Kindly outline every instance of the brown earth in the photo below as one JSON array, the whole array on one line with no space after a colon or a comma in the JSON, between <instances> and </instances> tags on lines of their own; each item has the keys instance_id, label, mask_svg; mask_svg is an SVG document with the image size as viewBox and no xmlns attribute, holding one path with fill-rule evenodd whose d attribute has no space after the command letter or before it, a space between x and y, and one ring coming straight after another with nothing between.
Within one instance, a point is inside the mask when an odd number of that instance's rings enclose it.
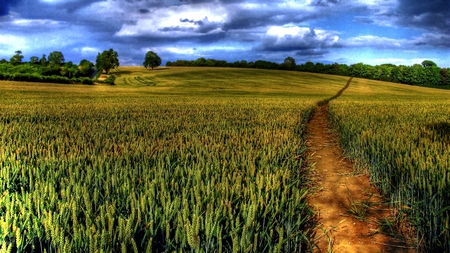
<instances>
[{"instance_id":1,"label":"brown earth","mask_svg":"<svg viewBox=\"0 0 450 253\"><path fill-rule=\"evenodd\" d=\"M370 184L368 175L354 175L353 164L342 156L342 151L339 146L337 136L331 132L331 128L327 118L329 105L325 104L316 109L315 115L308 125L308 132L307 143L309 156L308 160L309 164L316 164L313 170L314 192L308 200L318 214L319 224L316 235L317 252L344 252L348 253L355 252L414 252L413 247L407 245L401 240L382 233L379 224L385 219L391 219L394 212L384 204L377 190ZM356 210L357 215L350 213L351 209Z\"/></svg>"}]
</instances>

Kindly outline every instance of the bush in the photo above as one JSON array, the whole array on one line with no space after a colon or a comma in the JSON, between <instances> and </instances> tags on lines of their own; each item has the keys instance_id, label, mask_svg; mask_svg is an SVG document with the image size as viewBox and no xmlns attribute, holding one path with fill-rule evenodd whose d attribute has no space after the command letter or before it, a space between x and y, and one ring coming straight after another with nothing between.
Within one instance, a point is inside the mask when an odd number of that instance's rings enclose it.
<instances>
[{"instance_id":1,"label":"bush","mask_svg":"<svg viewBox=\"0 0 450 253\"><path fill-rule=\"evenodd\" d=\"M91 85L93 84L93 80L87 77L81 77L78 79L80 83L85 84Z\"/></svg>"},{"instance_id":2,"label":"bush","mask_svg":"<svg viewBox=\"0 0 450 253\"><path fill-rule=\"evenodd\" d=\"M51 76L43 76L43 81L46 82L55 83L70 84L71 82L71 80L69 78L60 76L53 75Z\"/></svg>"},{"instance_id":3,"label":"bush","mask_svg":"<svg viewBox=\"0 0 450 253\"><path fill-rule=\"evenodd\" d=\"M112 75L110 76L102 82L112 85L114 85L115 78L116 77Z\"/></svg>"}]
</instances>

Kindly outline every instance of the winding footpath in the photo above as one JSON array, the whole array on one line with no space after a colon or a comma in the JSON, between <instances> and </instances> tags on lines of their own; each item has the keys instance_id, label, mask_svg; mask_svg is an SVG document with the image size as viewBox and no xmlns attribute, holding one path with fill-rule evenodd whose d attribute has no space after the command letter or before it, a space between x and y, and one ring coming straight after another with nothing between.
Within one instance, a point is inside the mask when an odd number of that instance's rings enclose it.
<instances>
[{"instance_id":1,"label":"winding footpath","mask_svg":"<svg viewBox=\"0 0 450 253\"><path fill-rule=\"evenodd\" d=\"M308 148L308 164L314 164L313 177L314 182L313 193L308 200L309 204L313 207L318 215L319 227L316 232L316 243L318 248L317 252L344 252L348 253L355 252L413 252L411 248L396 240L379 232L379 222L384 218L393 214L391 210L379 203L383 202L376 189L370 185L368 175L353 175L353 164L342 156L342 151L339 146L337 136L332 133L330 124L328 120L328 102L342 94L351 82L351 78L347 84L336 96L320 104L308 126L307 144ZM352 208L361 213L360 219L350 212Z\"/></svg>"}]
</instances>

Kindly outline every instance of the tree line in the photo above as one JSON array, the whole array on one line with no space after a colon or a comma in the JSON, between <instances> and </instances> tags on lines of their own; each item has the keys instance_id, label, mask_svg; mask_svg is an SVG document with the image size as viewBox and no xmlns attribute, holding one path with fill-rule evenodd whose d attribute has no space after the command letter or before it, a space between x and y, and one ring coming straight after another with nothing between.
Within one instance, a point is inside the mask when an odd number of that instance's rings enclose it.
<instances>
[{"instance_id":1,"label":"tree line","mask_svg":"<svg viewBox=\"0 0 450 253\"><path fill-rule=\"evenodd\" d=\"M47 57L44 53L41 58L33 55L28 62L23 62L24 57L19 49L8 61L4 59L0 60L0 80L20 81L41 82L66 83L72 83L93 84L94 81L99 81L100 75L104 72L108 75L110 70L116 68L120 65L117 51L110 49L98 53L95 65L91 62L85 59L81 60L79 64L75 64L71 61L66 62L63 54L58 51L51 52ZM146 55L143 63L144 67L153 69L161 64L161 59L156 53L149 51ZM112 75L105 80L101 81L110 84L114 84L114 76Z\"/></svg>"},{"instance_id":2,"label":"tree line","mask_svg":"<svg viewBox=\"0 0 450 253\"><path fill-rule=\"evenodd\" d=\"M288 70L318 73L339 75L357 77L383 81L393 82L414 85L450 88L450 68L440 68L433 62L429 60L424 61L420 64L415 64L411 66L388 64L384 64L373 66L364 63L360 63L349 65L336 63L330 64L307 62L303 64L297 65L292 57L288 57L280 64L274 62L259 60L253 62L241 61L229 62L222 60L199 58L195 60L178 60L173 62L168 61L165 66L198 66L221 67L249 68L283 70Z\"/></svg>"},{"instance_id":3,"label":"tree line","mask_svg":"<svg viewBox=\"0 0 450 253\"><path fill-rule=\"evenodd\" d=\"M432 61L426 60L421 63L411 66L384 64L373 66L362 63L349 65L336 63L328 64L308 62L298 65L292 57L288 57L281 63L260 60L247 62L246 60L228 62L224 60L208 59L202 57L195 60L186 60L168 61L165 66L199 66L267 69L299 71L357 77L385 81L414 85L450 88L450 68L440 68ZM51 52L48 57L44 54L40 57L32 56L29 62L24 62L22 52L17 50L8 63L5 59L0 60L0 80L43 82L93 84L104 71L108 75L110 70L120 66L118 53L112 49L98 53L95 64L85 59L81 60L79 64L75 64L71 61L66 62L63 54L58 51ZM144 58L143 67L154 69L162 64L161 58L154 52L148 51ZM112 75L103 82L114 84L114 76Z\"/></svg>"},{"instance_id":4,"label":"tree line","mask_svg":"<svg viewBox=\"0 0 450 253\"><path fill-rule=\"evenodd\" d=\"M51 52L48 56L44 54L40 58L36 56L32 56L28 62L23 61L24 57L19 49L8 61L4 59L0 60L0 80L20 81L41 82L64 83L72 83L93 84L94 81L98 81L98 77L104 72L108 75L110 70L119 67L118 53L112 49L102 51L102 53L98 53L95 65L91 62L85 59L81 60L79 64L75 64L71 61L66 62L63 53L57 51ZM114 84L114 76L101 82Z\"/></svg>"}]
</instances>

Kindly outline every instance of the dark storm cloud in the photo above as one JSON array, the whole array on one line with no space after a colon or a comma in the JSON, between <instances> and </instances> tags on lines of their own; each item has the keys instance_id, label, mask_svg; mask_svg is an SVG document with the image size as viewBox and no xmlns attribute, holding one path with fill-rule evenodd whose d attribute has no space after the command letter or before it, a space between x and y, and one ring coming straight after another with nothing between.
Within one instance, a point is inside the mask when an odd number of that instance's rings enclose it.
<instances>
[{"instance_id":1,"label":"dark storm cloud","mask_svg":"<svg viewBox=\"0 0 450 253\"><path fill-rule=\"evenodd\" d=\"M139 13L144 14L146 14L150 12L148 9L139 9Z\"/></svg>"},{"instance_id":2,"label":"dark storm cloud","mask_svg":"<svg viewBox=\"0 0 450 253\"><path fill-rule=\"evenodd\" d=\"M330 50L316 49L307 49L303 50L297 51L295 55L305 57L303 56L312 57L317 57L322 56L330 52L328 51Z\"/></svg>"},{"instance_id":3,"label":"dark storm cloud","mask_svg":"<svg viewBox=\"0 0 450 253\"><path fill-rule=\"evenodd\" d=\"M316 0L311 3L311 4L317 6L325 6L327 7L331 5L332 4L337 4L341 1L339 0Z\"/></svg>"},{"instance_id":4,"label":"dark storm cloud","mask_svg":"<svg viewBox=\"0 0 450 253\"><path fill-rule=\"evenodd\" d=\"M20 0L1 0L0 5L0 16L6 15L10 12L9 11L10 6L12 6L20 2Z\"/></svg>"},{"instance_id":5,"label":"dark storm cloud","mask_svg":"<svg viewBox=\"0 0 450 253\"><path fill-rule=\"evenodd\" d=\"M232 5L227 7L229 12L230 16L229 20L224 24L224 30L242 29L260 27L275 25L283 25L289 23L300 23L307 20L316 14L313 13L296 9L291 9L287 8L282 11L274 6L270 6L265 8L261 8L256 10L243 7L239 5Z\"/></svg>"},{"instance_id":6,"label":"dark storm cloud","mask_svg":"<svg viewBox=\"0 0 450 253\"><path fill-rule=\"evenodd\" d=\"M29 0L0 0L0 26L5 27L0 38L0 58L10 55L19 45L25 53L29 51L44 53L54 50L63 51L69 60L80 61L76 57L94 60L98 51L113 48L118 51L125 64L142 63L142 55L148 49L158 52L167 59L175 60L192 55L193 58L202 56L220 59L226 56L227 60L253 60L262 59L274 61L283 60L288 54L304 60L311 58L322 61L334 55L330 60L343 59L341 54L353 54L355 48L366 48L375 52L379 49L399 52L403 50L422 52L436 48L443 50L450 48L450 0L379 0L373 1L351 0L246 0L61 0L55 1ZM386 58L402 57L385 55Z\"/></svg>"},{"instance_id":7,"label":"dark storm cloud","mask_svg":"<svg viewBox=\"0 0 450 253\"><path fill-rule=\"evenodd\" d=\"M430 0L426 1L418 0L399 0L398 11L402 17L397 22L403 26L416 27L422 28L428 30L438 31L449 34L450 32L450 0Z\"/></svg>"}]
</instances>

